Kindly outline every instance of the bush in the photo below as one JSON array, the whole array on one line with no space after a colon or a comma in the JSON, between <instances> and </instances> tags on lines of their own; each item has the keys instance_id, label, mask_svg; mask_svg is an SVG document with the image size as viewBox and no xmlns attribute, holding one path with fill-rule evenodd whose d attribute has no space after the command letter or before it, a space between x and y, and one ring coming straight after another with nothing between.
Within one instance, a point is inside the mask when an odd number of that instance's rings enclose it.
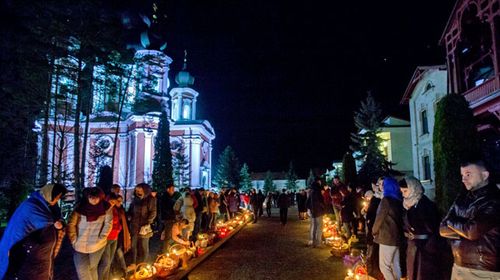
<instances>
[{"instance_id":1,"label":"bush","mask_svg":"<svg viewBox=\"0 0 500 280\"><path fill-rule=\"evenodd\" d=\"M460 168L460 163L463 159L481 155L477 133L472 112L463 96L458 94L449 94L439 101L436 112L433 140L435 179L436 191L436 202L442 213L446 213L459 192L464 189L461 179Z\"/></svg>"}]
</instances>

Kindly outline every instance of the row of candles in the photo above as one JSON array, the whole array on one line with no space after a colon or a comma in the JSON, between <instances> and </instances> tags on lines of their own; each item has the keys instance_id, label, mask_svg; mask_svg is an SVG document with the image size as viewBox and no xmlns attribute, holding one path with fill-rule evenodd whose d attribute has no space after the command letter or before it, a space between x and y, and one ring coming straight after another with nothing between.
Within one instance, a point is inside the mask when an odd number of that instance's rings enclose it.
<instances>
[{"instance_id":1,"label":"row of candles","mask_svg":"<svg viewBox=\"0 0 500 280\"><path fill-rule=\"evenodd\" d=\"M160 255L153 264L148 264L144 263L137 266L135 273L131 276L130 280L141 280L166 277L175 273L181 259L183 255L187 253L189 258L190 258L204 254L207 247L215 243L217 239L222 239L228 236L233 230L251 220L252 214L248 209L241 209L241 214L237 215L233 218L225 222L221 220L216 223L215 232L198 234L195 246L191 247L187 247L180 244L176 244L170 247L167 253Z\"/></svg>"},{"instance_id":2,"label":"row of candles","mask_svg":"<svg viewBox=\"0 0 500 280\"><path fill-rule=\"evenodd\" d=\"M329 217L324 215L323 220L323 236L325 239L326 244L332 247L331 253L335 256L342 257L347 257L354 258L353 253L349 253L351 248L351 244L359 240L353 235L351 237L347 242L343 239L341 235L341 231L338 224ZM354 270L348 268L347 275L344 280L362 280L369 279L369 277L366 273L366 269L363 264L359 265L355 265Z\"/></svg>"}]
</instances>

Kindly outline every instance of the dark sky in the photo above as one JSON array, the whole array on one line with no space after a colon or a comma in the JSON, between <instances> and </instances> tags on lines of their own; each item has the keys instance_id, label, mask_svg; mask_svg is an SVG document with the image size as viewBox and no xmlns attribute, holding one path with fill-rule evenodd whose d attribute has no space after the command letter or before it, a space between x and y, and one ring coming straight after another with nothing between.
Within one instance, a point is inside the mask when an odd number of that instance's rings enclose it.
<instances>
[{"instance_id":1,"label":"dark sky","mask_svg":"<svg viewBox=\"0 0 500 280\"><path fill-rule=\"evenodd\" d=\"M219 153L228 145L233 147L242 163L246 162L254 172L287 170L289 161L293 160L300 175L305 176L310 167L330 167L333 160L340 160L349 147L350 133L354 131L353 114L368 91L372 91L376 99L383 104L384 113L408 117L407 108L398 104L416 66L445 64L444 52L438 43L455 1L451 0L391 1L286 1L254 0L249 1L175 1L167 3L167 54L174 59L171 78L182 66L183 50L188 49L188 69L196 78L194 88L199 91L198 118L210 120L216 132L213 155L216 163Z\"/></svg>"}]
</instances>

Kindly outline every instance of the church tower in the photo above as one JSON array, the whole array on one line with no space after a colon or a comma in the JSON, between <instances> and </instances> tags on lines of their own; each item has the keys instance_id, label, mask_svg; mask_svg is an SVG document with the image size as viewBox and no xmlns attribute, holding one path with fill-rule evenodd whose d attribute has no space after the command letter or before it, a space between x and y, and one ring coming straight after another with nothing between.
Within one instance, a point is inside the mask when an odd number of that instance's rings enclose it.
<instances>
[{"instance_id":1,"label":"church tower","mask_svg":"<svg viewBox=\"0 0 500 280\"><path fill-rule=\"evenodd\" d=\"M184 62L182 70L175 76L175 82L177 83L178 87L173 88L170 92L171 99L172 105L172 121L183 121L196 120L196 104L199 93L190 87L194 84L194 78L187 70L187 51L185 50Z\"/></svg>"},{"instance_id":2,"label":"church tower","mask_svg":"<svg viewBox=\"0 0 500 280\"><path fill-rule=\"evenodd\" d=\"M211 188L212 145L212 141L215 137L214 129L208 120L202 120L197 118L196 113L197 98L199 93L192 88L194 82L194 78L187 70L187 53L185 50L183 69L174 77L178 87L172 88L169 93L171 100L171 105L172 111L171 117L173 122L171 126L171 143L174 165L174 178L176 186L188 185L192 187ZM188 163L187 166L183 162Z\"/></svg>"}]
</instances>

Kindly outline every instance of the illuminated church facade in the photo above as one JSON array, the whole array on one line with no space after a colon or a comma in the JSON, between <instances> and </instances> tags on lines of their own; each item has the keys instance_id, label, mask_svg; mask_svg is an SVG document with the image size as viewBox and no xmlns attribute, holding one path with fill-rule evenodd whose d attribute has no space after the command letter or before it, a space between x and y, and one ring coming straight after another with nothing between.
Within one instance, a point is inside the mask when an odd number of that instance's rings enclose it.
<instances>
[{"instance_id":1,"label":"illuminated church facade","mask_svg":"<svg viewBox=\"0 0 500 280\"><path fill-rule=\"evenodd\" d=\"M141 182L151 183L154 164L155 140L161 112L166 111L170 121L170 139L173 161L176 185L207 188L211 186L212 160L212 142L215 138L215 132L209 121L198 119L196 112L198 93L193 87L194 78L187 70L187 62L185 57L183 70L175 75L175 86L171 87L169 76L172 59L159 50L140 50L135 53L134 63L122 67L130 74L118 77L108 73L103 66L94 66L92 86L93 95L89 105L91 109L88 118L84 114L80 120L81 158L85 158L85 173L83 185L87 187L96 185L102 168L106 166L112 169L113 181L123 187L130 188ZM56 97L51 106L47 137L48 145L42 145L42 133L39 137L39 155L45 153L48 160L47 182L58 176L68 185L72 185L74 166L74 134L75 120L69 117L67 113L76 110L75 94L63 94L75 90L68 73L52 77L52 92ZM75 65L75 60L65 58L57 60L55 64L68 69ZM186 162L181 163L183 170L175 170L179 156ZM38 127L41 131L44 124L39 120ZM86 134L88 139L83 139Z\"/></svg>"}]
</instances>

